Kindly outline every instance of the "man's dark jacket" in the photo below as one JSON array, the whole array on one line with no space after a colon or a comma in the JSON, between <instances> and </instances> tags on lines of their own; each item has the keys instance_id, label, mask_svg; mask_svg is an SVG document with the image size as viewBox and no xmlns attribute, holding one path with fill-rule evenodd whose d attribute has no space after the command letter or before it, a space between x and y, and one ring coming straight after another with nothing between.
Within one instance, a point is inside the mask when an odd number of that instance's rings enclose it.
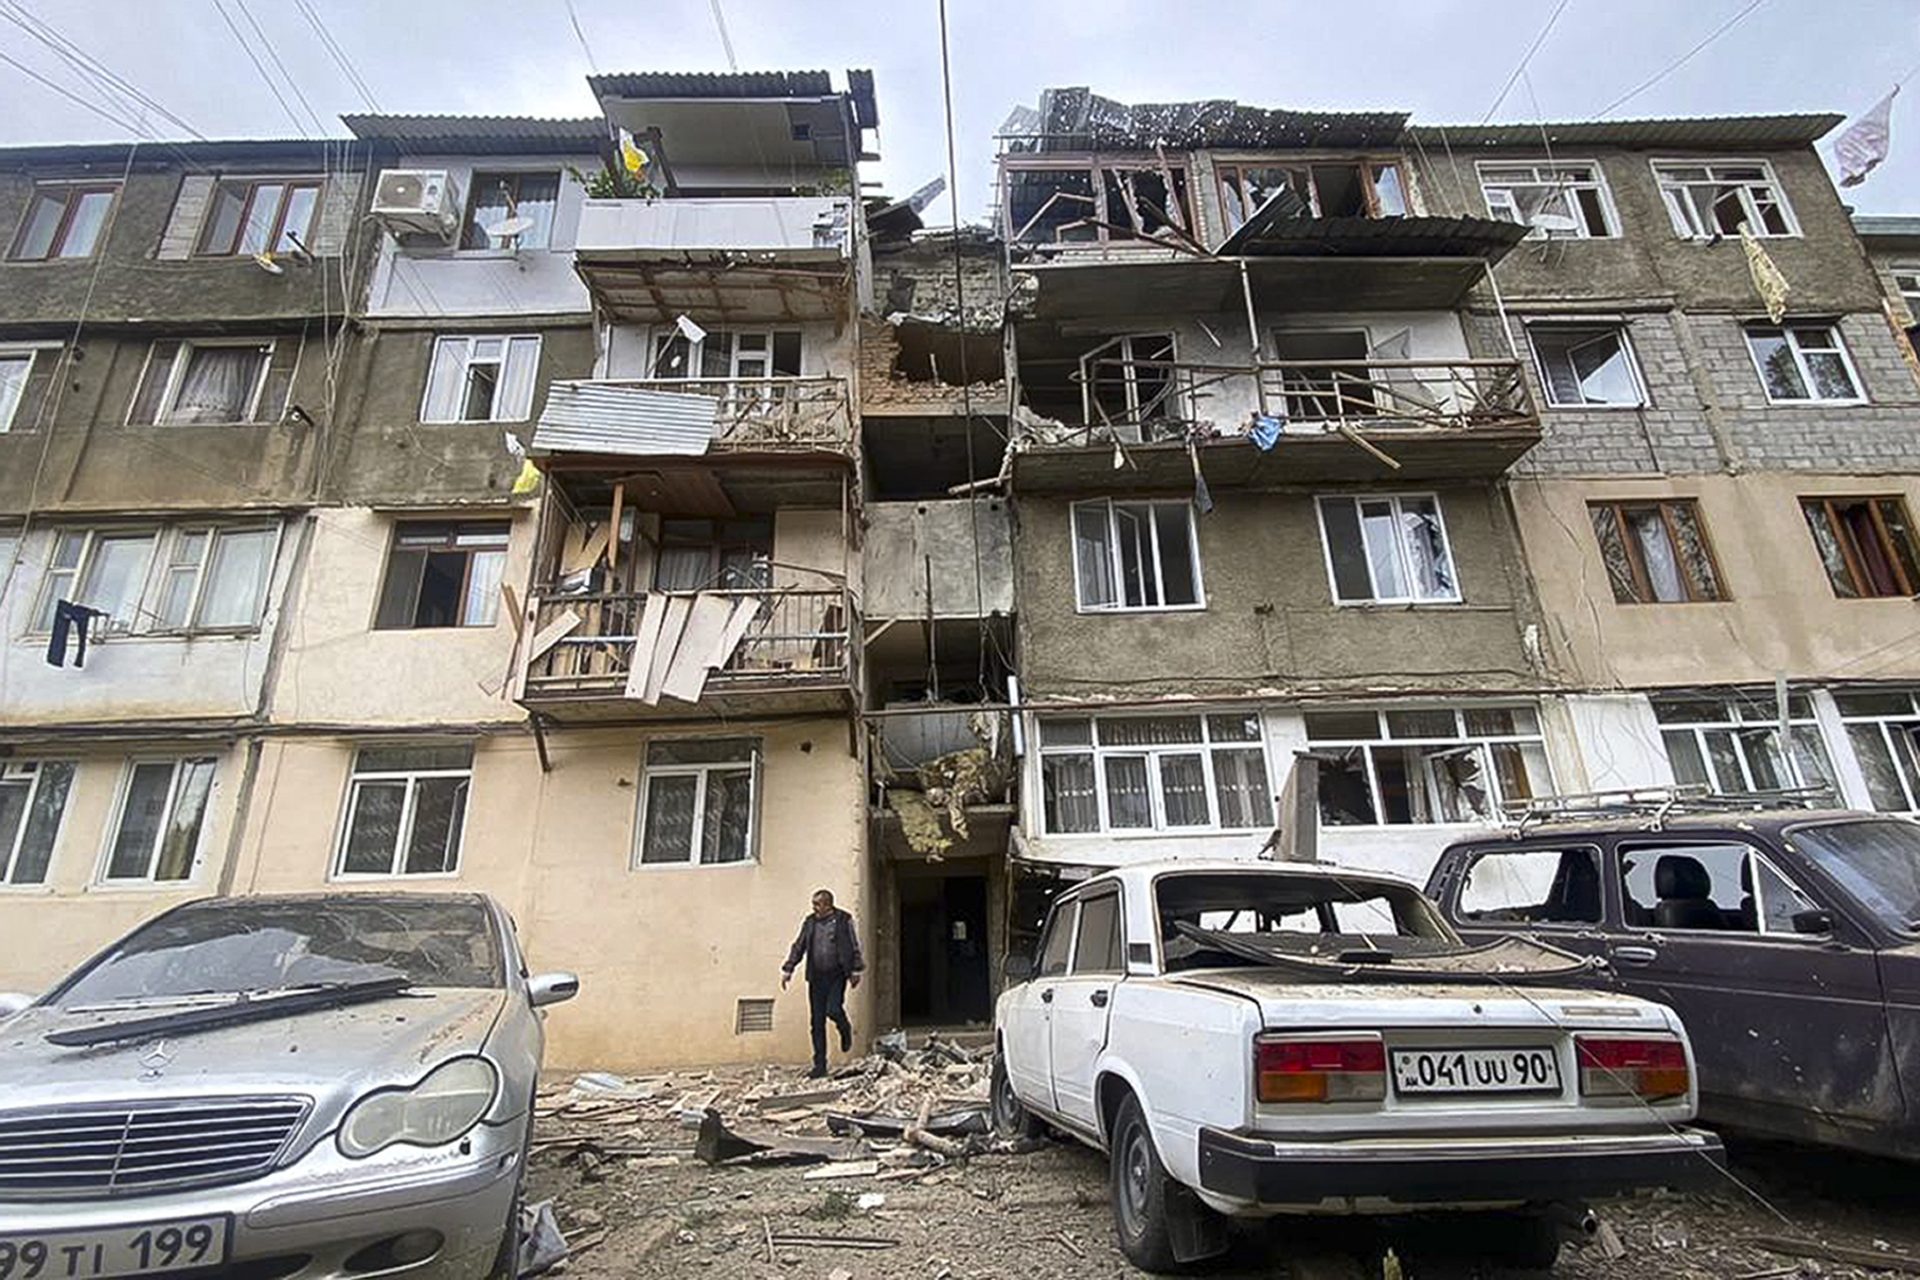
<instances>
[{"instance_id":1,"label":"man's dark jacket","mask_svg":"<svg viewBox=\"0 0 1920 1280\"><path fill-rule=\"evenodd\" d=\"M817 976L829 977L864 972L864 961L851 914L843 909L835 908L830 916L836 944L836 957L830 968L823 969L812 954L816 917L810 913L803 921L783 969L792 973L805 958L807 976L810 982Z\"/></svg>"}]
</instances>

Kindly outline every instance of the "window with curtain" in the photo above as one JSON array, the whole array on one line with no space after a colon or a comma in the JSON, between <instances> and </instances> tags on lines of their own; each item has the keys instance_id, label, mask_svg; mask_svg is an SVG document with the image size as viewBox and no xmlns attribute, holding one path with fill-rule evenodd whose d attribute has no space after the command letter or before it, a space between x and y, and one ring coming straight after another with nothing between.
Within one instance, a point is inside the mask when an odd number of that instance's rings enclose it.
<instances>
[{"instance_id":1,"label":"window with curtain","mask_svg":"<svg viewBox=\"0 0 1920 1280\"><path fill-rule=\"evenodd\" d=\"M1617 603L1716 601L1726 599L1696 504L1690 499L1590 503L1589 514Z\"/></svg>"},{"instance_id":2,"label":"window with curtain","mask_svg":"<svg viewBox=\"0 0 1920 1280\"><path fill-rule=\"evenodd\" d=\"M396 524L375 621L375 629L408 629L492 626L496 620L511 526L505 521L442 522L404 521Z\"/></svg>"},{"instance_id":3,"label":"window with curtain","mask_svg":"<svg viewBox=\"0 0 1920 1280\"><path fill-rule=\"evenodd\" d=\"M140 528L64 529L54 533L50 560L35 607L33 628L41 633L52 629L55 606L63 599L105 611L106 629L150 634L251 629L260 625L278 542L278 525L198 525L182 524Z\"/></svg>"},{"instance_id":4,"label":"window with curtain","mask_svg":"<svg viewBox=\"0 0 1920 1280\"><path fill-rule=\"evenodd\" d=\"M278 409L261 403L274 348L273 341L167 340L153 343L129 416L132 425L233 424L257 422Z\"/></svg>"},{"instance_id":5,"label":"window with curtain","mask_svg":"<svg viewBox=\"0 0 1920 1280\"><path fill-rule=\"evenodd\" d=\"M1105 499L1075 503L1072 516L1078 606L1081 612L1196 608L1202 606L1200 567L1191 507L1187 501L1114 501Z\"/></svg>"},{"instance_id":6,"label":"window with curtain","mask_svg":"<svg viewBox=\"0 0 1920 1280\"><path fill-rule=\"evenodd\" d=\"M438 337L435 343L421 411L422 423L491 422L524 421L531 416L542 341L538 335L456 335Z\"/></svg>"},{"instance_id":7,"label":"window with curtain","mask_svg":"<svg viewBox=\"0 0 1920 1280\"><path fill-rule=\"evenodd\" d=\"M1321 497L1318 505L1334 597L1337 603L1457 603L1461 597L1436 496L1430 495L1383 495L1359 497Z\"/></svg>"},{"instance_id":8,"label":"window with curtain","mask_svg":"<svg viewBox=\"0 0 1920 1280\"><path fill-rule=\"evenodd\" d=\"M250 628L259 622L278 537L276 528L181 528L173 529L168 537L155 625L160 628L202 630Z\"/></svg>"},{"instance_id":9,"label":"window with curtain","mask_svg":"<svg viewBox=\"0 0 1920 1280\"><path fill-rule=\"evenodd\" d=\"M470 250L499 249L511 245L519 249L548 249L560 186L560 175L556 172L501 172L477 171L472 176L469 201L459 247ZM510 218L528 218L533 225L510 241L496 236L495 229Z\"/></svg>"},{"instance_id":10,"label":"window with curtain","mask_svg":"<svg viewBox=\"0 0 1920 1280\"><path fill-rule=\"evenodd\" d=\"M76 768L72 761L0 761L0 884L33 885L45 883Z\"/></svg>"},{"instance_id":11,"label":"window with curtain","mask_svg":"<svg viewBox=\"0 0 1920 1280\"><path fill-rule=\"evenodd\" d=\"M752 860L756 837L759 742L751 738L655 741L646 748L636 866L733 864Z\"/></svg>"},{"instance_id":12,"label":"window with curtain","mask_svg":"<svg viewBox=\"0 0 1920 1280\"><path fill-rule=\"evenodd\" d=\"M394 876L451 874L457 871L472 775L471 745L363 748L356 755L334 872L335 876Z\"/></svg>"},{"instance_id":13,"label":"window with curtain","mask_svg":"<svg viewBox=\"0 0 1920 1280\"><path fill-rule=\"evenodd\" d=\"M1646 401L1624 325L1535 325L1526 327L1549 405L1557 408L1638 407Z\"/></svg>"},{"instance_id":14,"label":"window with curtain","mask_svg":"<svg viewBox=\"0 0 1920 1280\"><path fill-rule=\"evenodd\" d=\"M661 522L659 546L654 565L654 589L660 591L755 590L768 588L772 583L773 523L770 515L729 520L665 519Z\"/></svg>"},{"instance_id":15,"label":"window with curtain","mask_svg":"<svg viewBox=\"0 0 1920 1280\"><path fill-rule=\"evenodd\" d=\"M191 878L198 856L216 763L213 757L130 761L123 781L111 829L112 837L102 879L108 882L174 882Z\"/></svg>"},{"instance_id":16,"label":"window with curtain","mask_svg":"<svg viewBox=\"0 0 1920 1280\"><path fill-rule=\"evenodd\" d=\"M1904 502L1899 496L1857 497L1823 496L1801 498L1803 513L1835 594L1840 598L1911 597L1920 591L1920 552Z\"/></svg>"},{"instance_id":17,"label":"window with curtain","mask_svg":"<svg viewBox=\"0 0 1920 1280\"><path fill-rule=\"evenodd\" d=\"M1248 711L1189 716L1046 717L1039 722L1043 824L1049 835L1135 830L1224 830L1270 827L1273 815L1264 738L1258 713Z\"/></svg>"}]
</instances>

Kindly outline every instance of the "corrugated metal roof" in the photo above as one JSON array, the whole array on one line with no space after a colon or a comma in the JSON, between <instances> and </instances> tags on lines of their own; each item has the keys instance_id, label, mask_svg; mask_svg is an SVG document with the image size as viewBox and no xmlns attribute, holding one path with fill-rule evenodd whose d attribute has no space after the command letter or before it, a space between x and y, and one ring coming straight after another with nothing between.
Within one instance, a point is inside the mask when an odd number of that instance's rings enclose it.
<instances>
[{"instance_id":1,"label":"corrugated metal roof","mask_svg":"<svg viewBox=\"0 0 1920 1280\"><path fill-rule=\"evenodd\" d=\"M714 435L719 402L711 396L667 391L612 382L575 380L553 382L530 446L537 452L612 454L639 456L698 456L706 453Z\"/></svg>"},{"instance_id":2,"label":"corrugated metal roof","mask_svg":"<svg viewBox=\"0 0 1920 1280\"><path fill-rule=\"evenodd\" d=\"M547 119L528 117L461 115L388 115L356 114L340 117L357 137L391 144L401 151L415 153L592 153L608 137L608 126L602 117Z\"/></svg>"},{"instance_id":3,"label":"corrugated metal roof","mask_svg":"<svg viewBox=\"0 0 1920 1280\"><path fill-rule=\"evenodd\" d=\"M1257 108L1224 99L1155 104L1127 104L1095 94L1085 87L1049 88L1042 93L1038 112L1025 113L1037 123L1032 137L1014 144L1015 151L1066 152L1094 150L1150 151L1158 144L1170 149L1238 148L1260 150L1306 147L1357 147L1394 145L1408 121L1405 112L1333 112ZM1016 128L1009 136L1017 138L1022 131Z\"/></svg>"},{"instance_id":4,"label":"corrugated metal roof","mask_svg":"<svg viewBox=\"0 0 1920 1280\"><path fill-rule=\"evenodd\" d=\"M1479 146L1540 148L1546 145L1600 144L1642 148L1659 147L1795 147L1813 143L1844 121L1844 116L1831 113L1798 114L1475 125L1421 124L1407 127L1407 141L1455 148Z\"/></svg>"},{"instance_id":5,"label":"corrugated metal roof","mask_svg":"<svg viewBox=\"0 0 1920 1280\"><path fill-rule=\"evenodd\" d=\"M263 163L319 168L340 163L341 147L361 148L355 139L330 138L326 139L261 139L116 142L68 144L36 144L0 149L0 167L113 165L124 167L131 152L139 169L181 167L186 164Z\"/></svg>"},{"instance_id":6,"label":"corrugated metal roof","mask_svg":"<svg viewBox=\"0 0 1920 1280\"><path fill-rule=\"evenodd\" d=\"M1894 239L1909 240L1920 239L1920 216L1865 216L1855 215L1852 220L1857 233L1865 239Z\"/></svg>"},{"instance_id":7,"label":"corrugated metal roof","mask_svg":"<svg viewBox=\"0 0 1920 1280\"><path fill-rule=\"evenodd\" d=\"M686 98L820 98L834 95L829 71L773 71L722 73L688 73L666 72L620 73L590 76L587 83L597 97L645 99Z\"/></svg>"},{"instance_id":8,"label":"corrugated metal roof","mask_svg":"<svg viewBox=\"0 0 1920 1280\"><path fill-rule=\"evenodd\" d=\"M1496 262L1525 237L1529 229L1518 224L1483 218L1459 217L1320 218L1287 217L1279 204L1270 202L1219 247L1220 256L1479 257Z\"/></svg>"}]
</instances>

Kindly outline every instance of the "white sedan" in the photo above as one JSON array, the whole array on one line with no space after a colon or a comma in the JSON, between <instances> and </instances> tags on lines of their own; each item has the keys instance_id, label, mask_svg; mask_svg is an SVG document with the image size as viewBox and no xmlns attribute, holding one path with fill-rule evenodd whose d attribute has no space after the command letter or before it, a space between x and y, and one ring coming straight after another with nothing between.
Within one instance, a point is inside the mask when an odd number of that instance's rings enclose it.
<instances>
[{"instance_id":1,"label":"white sedan","mask_svg":"<svg viewBox=\"0 0 1920 1280\"><path fill-rule=\"evenodd\" d=\"M1227 1219L1303 1213L1400 1213L1463 1209L1502 1214L1503 1229L1486 1233L1487 1253L1516 1266L1551 1267L1563 1240L1591 1221L1585 1200L1644 1188L1708 1186L1723 1175L1724 1155L1715 1137L1688 1127L1697 1105L1692 1048L1671 1010L1637 998L1556 987L1592 961L1518 938L1478 947L1463 945L1415 886L1393 877L1314 864L1172 861L1124 867L1077 884L1055 898L1033 962L1014 957L996 1015L994 1117L1002 1132L1035 1133L1049 1124L1109 1154L1115 1228L1126 1256L1147 1270L1164 1271L1225 1251Z\"/></svg>"}]
</instances>

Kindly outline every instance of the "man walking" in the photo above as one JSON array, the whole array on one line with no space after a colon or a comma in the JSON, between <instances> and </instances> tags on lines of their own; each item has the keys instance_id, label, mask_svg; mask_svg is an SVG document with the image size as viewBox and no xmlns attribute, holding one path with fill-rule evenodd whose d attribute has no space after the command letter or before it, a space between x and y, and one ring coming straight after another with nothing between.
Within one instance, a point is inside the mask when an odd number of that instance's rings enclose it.
<instances>
[{"instance_id":1,"label":"man walking","mask_svg":"<svg viewBox=\"0 0 1920 1280\"><path fill-rule=\"evenodd\" d=\"M808 1078L824 1078L827 1073L826 1023L830 1019L838 1027L842 1053L851 1051L852 1027L843 1007L846 989L858 987L865 966L851 914L836 907L832 892L822 888L813 894L811 914L804 919L782 970L782 989L786 988L804 957L810 1002L810 1028L814 1061Z\"/></svg>"}]
</instances>

